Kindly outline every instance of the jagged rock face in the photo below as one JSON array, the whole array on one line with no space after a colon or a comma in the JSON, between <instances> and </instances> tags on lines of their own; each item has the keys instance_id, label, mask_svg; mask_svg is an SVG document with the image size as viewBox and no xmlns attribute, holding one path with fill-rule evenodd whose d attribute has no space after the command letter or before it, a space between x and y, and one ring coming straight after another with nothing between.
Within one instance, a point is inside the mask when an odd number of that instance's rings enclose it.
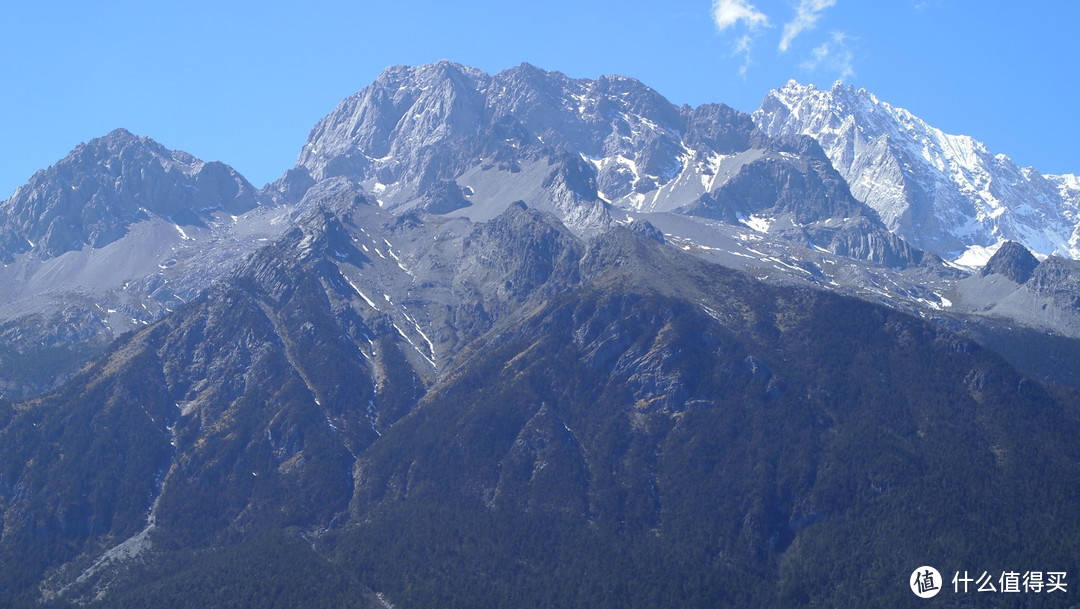
<instances>
[{"instance_id":1,"label":"jagged rock face","mask_svg":"<svg viewBox=\"0 0 1080 609\"><path fill-rule=\"evenodd\" d=\"M872 261L891 268L901 268L920 263L927 259L923 252L912 247L904 240L892 233L882 230L872 222L865 218L859 218L834 228L827 226L806 229L814 243L821 243L825 250L843 257ZM937 257L929 256L933 260Z\"/></svg>"},{"instance_id":2,"label":"jagged rock face","mask_svg":"<svg viewBox=\"0 0 1080 609\"><path fill-rule=\"evenodd\" d=\"M284 224L275 225L262 195L234 170L219 162L206 162L121 129L79 146L54 165L37 173L0 206L0 337L0 361L12 367L0 382L1 399L22 399L56 387L121 333L159 318L233 270L244 256L284 230Z\"/></svg>"},{"instance_id":3,"label":"jagged rock face","mask_svg":"<svg viewBox=\"0 0 1080 609\"><path fill-rule=\"evenodd\" d=\"M753 215L776 216L789 213L794 222L801 225L831 218L844 218L854 216L873 215L871 211L851 197L843 180L830 165L815 142L807 139L783 146L779 141L775 147L783 156L768 156L751 162L741 168L737 175L713 191L705 195L685 211L732 222ZM799 149L799 157L791 153L791 149Z\"/></svg>"},{"instance_id":4,"label":"jagged rock face","mask_svg":"<svg viewBox=\"0 0 1080 609\"><path fill-rule=\"evenodd\" d=\"M438 176L438 158L431 158L435 147L454 137L473 135L478 131L481 117L474 112L480 104L480 90L488 77L479 71L444 62L422 69L400 67L388 69L370 86L346 100L333 112L315 126L298 161L298 167L303 167L314 180L337 176L355 177L367 174L377 159L393 159L396 163L383 169L382 176L408 176L421 182Z\"/></svg>"},{"instance_id":5,"label":"jagged rock face","mask_svg":"<svg viewBox=\"0 0 1080 609\"><path fill-rule=\"evenodd\" d=\"M40 394L55 387L74 373L91 357L106 348L118 335L94 311L94 306L72 296L59 306L42 304L35 313L0 322L0 370L4 371L0 378L0 399L14 401Z\"/></svg>"},{"instance_id":6,"label":"jagged rock face","mask_svg":"<svg viewBox=\"0 0 1080 609\"><path fill-rule=\"evenodd\" d=\"M75 564L52 575L46 592L87 599L112 584L118 565L151 549L150 533L164 528L187 539L285 520L297 526L328 526L346 510L352 490L350 467L357 454L409 412L442 365L525 302L577 282L581 243L552 217L516 203L489 223L439 229L407 217L395 218L346 190L325 193L325 206L303 218L279 240L252 256L231 276L83 371L73 384L85 388L44 397L40 407L57 414L41 430L52 435L74 416L81 424L42 441L34 417L10 427L0 419L0 436L15 442L0 457L0 518L13 532L0 547L0 562L7 564L15 547L39 534L66 538L75 552L106 553L92 565ZM84 460L75 471L57 463L35 468L17 451L51 445L53 439L69 451L76 444L109 453ZM75 475L111 498L52 513L49 502L68 503L63 485L42 492L48 478ZM42 512L40 525L20 520L22 509ZM206 517L189 518L199 506L216 505ZM118 421L130 412L138 413L137 427ZM115 442L132 444L127 452L112 454ZM8 487L33 490L30 500ZM27 563L27 569L45 569L47 563ZM415 249L435 242L435 251ZM135 488L137 501L123 491Z\"/></svg>"},{"instance_id":7,"label":"jagged rock face","mask_svg":"<svg viewBox=\"0 0 1080 609\"><path fill-rule=\"evenodd\" d=\"M1080 269L1080 261L1050 255L1041 261L1017 242L1005 242L979 272L956 282L948 293L952 306L958 312L972 313L980 319L968 319L970 330L988 344L1011 357L1031 375L1075 386L1079 385L1071 375L1080 347Z\"/></svg>"},{"instance_id":8,"label":"jagged rock face","mask_svg":"<svg viewBox=\"0 0 1080 609\"><path fill-rule=\"evenodd\" d=\"M710 149L722 154L731 154L753 148L763 147L767 141L764 133L756 127L750 116L722 104L704 104L691 110L688 115L685 137L685 144L692 149Z\"/></svg>"},{"instance_id":9,"label":"jagged rock face","mask_svg":"<svg viewBox=\"0 0 1080 609\"><path fill-rule=\"evenodd\" d=\"M675 211L738 224L752 215L806 247L830 243L839 225L828 226L829 237L814 235L821 221L862 218L844 229L865 240L871 232L876 242L894 249L843 246L837 251L903 266L918 261L907 246L889 237L875 213L853 198L819 146L806 137L768 138L746 115L721 104L677 108L653 90L630 78L606 76L593 80L575 79L526 64L492 75L442 61L428 66L388 68L373 84L349 98L315 127L293 170L272 187L279 200L288 200L320 180L340 177L362 185L390 210L412 209L486 219L518 198L533 208L550 211L578 233L593 234L612 224L611 209L654 214Z\"/></svg>"},{"instance_id":10,"label":"jagged rock face","mask_svg":"<svg viewBox=\"0 0 1080 609\"><path fill-rule=\"evenodd\" d=\"M1049 257L1038 265L1032 273L1029 281L1026 285L1027 289L1035 293L1048 297L1058 306L1080 312L1080 263L1058 257Z\"/></svg>"},{"instance_id":11,"label":"jagged rock face","mask_svg":"<svg viewBox=\"0 0 1080 609\"><path fill-rule=\"evenodd\" d=\"M792 82L769 93L754 116L755 123L771 136L803 134L817 139L835 166L847 180L855 197L877 211L888 228L916 246L949 259L958 259L969 246L992 246L1002 240L1016 240L1037 253L1080 257L1076 228L1080 222L1080 193L1075 175L1043 175L1032 168L1019 168L1005 155L991 153L984 144L970 137L945 134L905 110L891 106L866 91L837 85L828 91Z\"/></svg>"},{"instance_id":12,"label":"jagged rock face","mask_svg":"<svg viewBox=\"0 0 1080 609\"><path fill-rule=\"evenodd\" d=\"M316 180L341 174L352 178L374 176L384 183L415 180L417 190L424 190L432 180L452 179L476 159L461 156L479 154L505 160L549 146L599 158L628 153L649 174L658 176L672 167L679 151L677 134L687 125L681 110L636 80L608 76L595 80L573 80L561 74L543 71L527 64L490 76L474 69L446 62L413 68L397 67L388 69L373 84L348 99L316 126L297 162Z\"/></svg>"},{"instance_id":13,"label":"jagged rock face","mask_svg":"<svg viewBox=\"0 0 1080 609\"><path fill-rule=\"evenodd\" d=\"M748 163L730 180L678 211L733 223L759 218L768 223L765 230L844 257L873 261L891 267L900 268L921 262L923 253L885 229L875 212L853 198L845 182L832 166L816 142L807 137L796 136L772 141L768 145L778 153Z\"/></svg>"},{"instance_id":14,"label":"jagged rock face","mask_svg":"<svg viewBox=\"0 0 1080 609\"><path fill-rule=\"evenodd\" d=\"M1006 241L989 260L980 273L984 276L995 274L1000 274L1020 284L1026 283L1039 265L1039 260L1022 245L1013 241Z\"/></svg>"},{"instance_id":15,"label":"jagged rock face","mask_svg":"<svg viewBox=\"0 0 1080 609\"><path fill-rule=\"evenodd\" d=\"M185 224L198 221L200 213L219 209L236 215L258 205L257 190L234 170L219 162L204 162L184 152L169 150L149 138L135 136L121 128L106 136L81 145L54 166L37 173L0 206L0 257L9 261L16 254L32 250L42 256L55 256L87 245L98 248L119 239L131 224L154 214Z\"/></svg>"}]
</instances>

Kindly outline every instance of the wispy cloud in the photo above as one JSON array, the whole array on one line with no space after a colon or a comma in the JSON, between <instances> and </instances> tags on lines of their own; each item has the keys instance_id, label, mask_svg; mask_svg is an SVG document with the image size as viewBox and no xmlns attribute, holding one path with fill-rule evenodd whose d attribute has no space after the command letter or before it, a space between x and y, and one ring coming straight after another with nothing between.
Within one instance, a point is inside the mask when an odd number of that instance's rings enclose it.
<instances>
[{"instance_id":1,"label":"wispy cloud","mask_svg":"<svg viewBox=\"0 0 1080 609\"><path fill-rule=\"evenodd\" d=\"M794 40L803 32L814 27L819 19L823 11L835 5L837 0L801 0L796 8L796 14L793 20L784 25L783 34L779 46L780 52L786 52Z\"/></svg>"},{"instance_id":2,"label":"wispy cloud","mask_svg":"<svg viewBox=\"0 0 1080 609\"><path fill-rule=\"evenodd\" d=\"M751 29L756 29L760 27L767 27L769 23L768 17L763 13L757 10L755 6L746 0L713 0L713 19L718 29L722 31L734 26L741 22Z\"/></svg>"},{"instance_id":3,"label":"wispy cloud","mask_svg":"<svg viewBox=\"0 0 1080 609\"><path fill-rule=\"evenodd\" d=\"M753 64L752 57L753 44L761 29L770 27L768 16L759 10L747 0L713 0L712 16L717 29L722 32L740 25L744 26L744 32L736 41L732 51L732 56L741 57L742 61L739 70L740 76L745 77L749 67Z\"/></svg>"},{"instance_id":4,"label":"wispy cloud","mask_svg":"<svg viewBox=\"0 0 1080 609\"><path fill-rule=\"evenodd\" d=\"M801 65L804 70L815 71L821 70L830 72L835 75L838 80L846 80L854 76L854 53L850 45L852 38L843 32L832 32L828 41L813 49L810 58Z\"/></svg>"},{"instance_id":5,"label":"wispy cloud","mask_svg":"<svg viewBox=\"0 0 1080 609\"><path fill-rule=\"evenodd\" d=\"M751 52L752 48L753 38L750 34L746 34L738 39L732 53L733 56L740 56L744 59L738 70L741 77L745 78L750 66L753 64Z\"/></svg>"}]
</instances>

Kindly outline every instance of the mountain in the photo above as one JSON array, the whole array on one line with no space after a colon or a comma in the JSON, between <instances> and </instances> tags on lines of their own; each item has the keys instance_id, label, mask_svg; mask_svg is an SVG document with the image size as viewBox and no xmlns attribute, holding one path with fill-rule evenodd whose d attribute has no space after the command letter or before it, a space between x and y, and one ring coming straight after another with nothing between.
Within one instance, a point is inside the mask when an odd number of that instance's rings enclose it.
<instances>
[{"instance_id":1,"label":"mountain","mask_svg":"<svg viewBox=\"0 0 1080 609\"><path fill-rule=\"evenodd\" d=\"M1006 240L1018 241L1038 254L1080 258L1080 182L1075 175L1043 175L1033 168L1020 168L1004 154L994 154L972 137L947 134L901 108L894 107L869 92L837 83L828 91L790 81L783 87L769 92L752 119L769 136L806 135L814 137L849 184L854 197L876 210L888 228L915 246L950 260L981 266L988 256L983 250Z\"/></svg>"},{"instance_id":2,"label":"mountain","mask_svg":"<svg viewBox=\"0 0 1080 609\"><path fill-rule=\"evenodd\" d=\"M237 215L257 206L256 189L231 168L219 162L204 162L183 152L169 150L149 138L136 136L123 129L118 129L105 136L81 145L54 166L37 173L0 206L0 254L8 264L17 253L31 251L43 257L52 257L85 246L100 248L122 237L130 225L151 215L177 219L179 224L195 223L200 215L218 209Z\"/></svg>"},{"instance_id":3,"label":"mountain","mask_svg":"<svg viewBox=\"0 0 1080 609\"><path fill-rule=\"evenodd\" d=\"M299 527L313 534L345 518L354 484L351 471L355 457L409 411L460 342L470 342L526 295L540 294L554 273L563 281L574 273L557 273L567 252L579 247L564 227L519 205L487 224L447 236L447 227L401 224L375 206L338 191L279 240L249 259L232 277L116 347L60 390L29 405L34 415L16 414L2 435L9 440L0 460L16 467L4 476L5 565L23 556L20 569L8 569L4 589L20 588L21 578L47 575L45 596L90 599L129 576L134 559L193 560L175 545L198 555L224 535L272 525ZM76 464L42 458L40 466L25 462L23 451L85 454ZM396 244L439 242L439 249L412 265L413 248L395 253ZM26 546L43 536L64 544L67 553L29 552ZM75 496L90 487L96 490L89 501Z\"/></svg>"},{"instance_id":4,"label":"mountain","mask_svg":"<svg viewBox=\"0 0 1080 609\"><path fill-rule=\"evenodd\" d=\"M1076 537L1077 393L1043 386L1014 372L1000 357L925 321L877 305L798 286L771 286L671 247L645 225L616 226L584 241L551 215L515 203L487 223L394 216L371 201L339 190L229 277L161 320L117 343L58 392L4 411L0 426L0 517L4 521L3 588L12 600L87 603L91 606L207 605L241 594L253 605L284 606L272 581L288 582L283 591L311 590L310 606L504 606L513 599L528 605L651 606L854 606L900 602L912 564L1071 564ZM938 535L928 543L908 536L912 513Z\"/></svg>"},{"instance_id":5,"label":"mountain","mask_svg":"<svg viewBox=\"0 0 1080 609\"><path fill-rule=\"evenodd\" d=\"M641 218L712 253L735 249L728 261L772 273L784 264L800 267L808 248L891 268L922 265L924 254L886 230L874 211L854 199L819 147L808 138L768 138L745 115L720 104L678 108L640 82L624 77L574 79L525 64L492 76L447 61L427 66L392 68L317 124L294 169L260 193L224 164L203 161L122 130L80 146L50 169L38 173L1 206L8 263L0 272L0 359L12 371L0 379L0 397L27 398L54 387L120 333L152 321L194 296L267 239L276 238L323 190L344 179L398 214L413 210L481 221L494 217L515 199L551 212L578 234L595 234L616 223ZM748 254L744 231L768 238L768 244L759 243ZM817 276L825 282L837 280L826 266Z\"/></svg>"},{"instance_id":6,"label":"mountain","mask_svg":"<svg viewBox=\"0 0 1080 609\"><path fill-rule=\"evenodd\" d=\"M987 262L980 273L983 276L998 274L1002 275L1019 284L1026 283L1041 262L1028 250L1024 246L1012 241L1006 241L1001 246Z\"/></svg>"},{"instance_id":7,"label":"mountain","mask_svg":"<svg viewBox=\"0 0 1080 609\"><path fill-rule=\"evenodd\" d=\"M629 77L575 79L526 64L492 75L445 61L423 67L392 67L317 123L292 169L254 196L254 207L194 204L188 181L165 181L155 207L111 219L121 236L62 251L19 249L0 276L10 300L0 306L0 380L24 387L0 403L0 606L77 607L868 607L907 603L910 570L926 563L948 571L1076 570L1080 416L1078 262L1003 243L980 273L947 262L889 231L880 211L859 200L816 139L798 134L771 136L749 117L720 104L681 108ZM121 132L105 137L130 140L87 163L88 175L122 166L112 184L136 184L179 154ZM1059 596L995 596L1001 606L1056 606ZM61 200L67 182L55 181L36 200ZM35 360L65 371L49 384ZM145 202L125 187L119 200Z\"/></svg>"},{"instance_id":8,"label":"mountain","mask_svg":"<svg viewBox=\"0 0 1080 609\"><path fill-rule=\"evenodd\" d=\"M264 197L233 169L219 162L205 162L183 152L170 150L151 139L121 129L79 146L50 168L38 172L0 206L0 369L0 397L15 399L32 396L56 386L123 332L148 323L180 305L229 271L243 255L279 233L284 226L274 226Z\"/></svg>"},{"instance_id":9,"label":"mountain","mask_svg":"<svg viewBox=\"0 0 1080 609\"><path fill-rule=\"evenodd\" d=\"M1080 335L1080 326L1077 319L1080 308L1080 261L1051 256L1040 262L1029 250L1014 242L1006 242L995 253L980 272L957 282L949 294L954 300L955 309L979 314L987 318L1000 317L1019 322L1026 327L1039 329L1048 333L1075 337Z\"/></svg>"},{"instance_id":10,"label":"mountain","mask_svg":"<svg viewBox=\"0 0 1080 609\"><path fill-rule=\"evenodd\" d=\"M268 195L286 207L320 184L343 181L364 192L393 214L423 213L482 222L499 215L514 200L551 213L580 237L594 236L616 224L641 220L650 223L679 248L767 280L803 283L867 299L940 321L952 330L966 332L973 315L1005 332L1016 323L1076 339L1077 311L1056 306L1057 314L1037 320L1026 310L996 307L986 291L966 291L964 308L952 309L955 285L969 273L911 244L931 233L921 230L909 235L888 230L888 213L854 197L848 182L816 140L799 132L771 135L750 117L721 104L678 107L635 79L614 76L580 80L525 64L492 75L446 61L424 66L389 68L367 87L342 102L316 125L299 155L297 165L268 188ZM1049 349L1030 349L1015 365L1038 377ZM1044 297L1039 295L1031 306L1041 308Z\"/></svg>"},{"instance_id":11,"label":"mountain","mask_svg":"<svg viewBox=\"0 0 1080 609\"><path fill-rule=\"evenodd\" d=\"M630 216L666 214L715 219L728 224L754 226L802 245L893 266L919 264L922 254L887 231L875 213L854 198L819 147L807 138L770 138L757 129L748 116L719 104L679 108L639 81L617 76L578 80L526 64L492 75L445 61L426 66L389 68L367 88L347 99L314 127L295 168L270 188L279 201L295 200L308 186L329 178L344 178L362 186L390 210L418 209L480 220L495 216L512 200L523 200L536 209L551 211L577 232L594 233Z\"/></svg>"}]
</instances>

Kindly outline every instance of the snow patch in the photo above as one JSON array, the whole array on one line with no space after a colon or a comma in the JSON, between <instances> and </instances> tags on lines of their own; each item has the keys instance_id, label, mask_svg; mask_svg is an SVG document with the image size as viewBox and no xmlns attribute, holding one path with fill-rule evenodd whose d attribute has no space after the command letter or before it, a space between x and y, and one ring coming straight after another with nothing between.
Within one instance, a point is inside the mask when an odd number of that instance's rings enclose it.
<instances>
[{"instance_id":1,"label":"snow patch","mask_svg":"<svg viewBox=\"0 0 1080 609\"><path fill-rule=\"evenodd\" d=\"M422 357L434 368L437 367L433 359L423 352L421 348L415 344L413 340L394 322L392 325L399 335L407 341L416 351Z\"/></svg>"},{"instance_id":2,"label":"snow patch","mask_svg":"<svg viewBox=\"0 0 1080 609\"><path fill-rule=\"evenodd\" d=\"M195 240L189 236L179 224L173 224L174 227L178 232L182 240Z\"/></svg>"},{"instance_id":3,"label":"snow patch","mask_svg":"<svg viewBox=\"0 0 1080 609\"><path fill-rule=\"evenodd\" d=\"M394 260L399 268L411 276L413 276L413 274L409 269L405 267L400 259L397 255L393 250L392 244L387 240L383 237L383 241L387 248L387 252L392 259Z\"/></svg>"},{"instance_id":4,"label":"snow patch","mask_svg":"<svg viewBox=\"0 0 1080 609\"><path fill-rule=\"evenodd\" d=\"M984 267L991 257L994 255L1004 242L1003 241L988 247L974 245L969 247L958 257L953 260L954 264L969 270Z\"/></svg>"},{"instance_id":5,"label":"snow patch","mask_svg":"<svg viewBox=\"0 0 1080 609\"><path fill-rule=\"evenodd\" d=\"M775 218L768 218L760 216L752 215L747 219L740 214L737 218L739 222L758 232L767 233L772 223L775 223Z\"/></svg>"},{"instance_id":6,"label":"snow patch","mask_svg":"<svg viewBox=\"0 0 1080 609\"><path fill-rule=\"evenodd\" d=\"M375 303L362 292L351 280L346 277L346 281L361 298L373 309L377 311L379 310Z\"/></svg>"}]
</instances>

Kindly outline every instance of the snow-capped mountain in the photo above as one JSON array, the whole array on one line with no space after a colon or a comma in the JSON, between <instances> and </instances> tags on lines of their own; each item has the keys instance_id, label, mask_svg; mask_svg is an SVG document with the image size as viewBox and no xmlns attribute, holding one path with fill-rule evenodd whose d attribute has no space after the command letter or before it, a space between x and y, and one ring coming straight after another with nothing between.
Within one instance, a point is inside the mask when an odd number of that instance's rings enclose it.
<instances>
[{"instance_id":1,"label":"snow-capped mountain","mask_svg":"<svg viewBox=\"0 0 1080 609\"><path fill-rule=\"evenodd\" d=\"M769 136L746 115L719 104L680 108L630 77L573 78L525 65L492 75L448 62L390 69L316 124L294 168L257 194L236 173L121 131L83 145L0 205L9 247L0 280L0 606L63 608L271 606L345 608L523 606L701 607L899 606L911 597L895 577L932 552L935 564L975 564L991 555L1013 565L1066 565L1077 555L1080 463L1080 372L1080 262L1053 256L1040 260L1018 243L1003 244L981 273L964 270L909 245L853 194L817 140L797 133ZM909 535L912 513L937 534L930 545Z\"/></svg>"},{"instance_id":2,"label":"snow-capped mountain","mask_svg":"<svg viewBox=\"0 0 1080 609\"><path fill-rule=\"evenodd\" d=\"M747 116L720 103L680 108L637 80L620 76L578 79L525 64L492 75L446 61L424 66L389 68L367 88L348 98L314 127L295 167L270 188L278 201L296 200L312 185L332 178L344 178L371 193L385 207L400 214L410 209L482 220L496 216L514 199L553 213L572 230L591 235L631 216L662 222L673 213L681 218L709 219L783 237L808 248L900 267L919 262L923 255L887 231L874 212L853 197L818 145L806 136L768 138Z\"/></svg>"},{"instance_id":3,"label":"snow-capped mountain","mask_svg":"<svg viewBox=\"0 0 1080 609\"><path fill-rule=\"evenodd\" d=\"M93 340L94 351L118 333L158 318L229 272L247 253L281 234L310 207L332 198L371 200L391 217L427 216L482 224L500 215L515 201L554 216L579 237L592 238L619 224L656 227L676 247L764 279L804 282L919 312L943 309L956 271L909 245L910 241L935 242L926 225L897 237L886 225L915 217L914 203L890 216L888 197L856 199L821 144L791 127L772 136L745 114L719 103L679 107L637 80L617 75L581 80L526 64L493 74L445 61L423 66L391 66L371 84L343 101L314 127L293 168L260 193L226 164L203 161L122 130L79 146L66 158L36 175L0 207L0 253L9 263L0 270L0 346L33 360L43 346ZM880 133L895 132L895 116L906 116L865 94L839 89L821 96L865 97ZM898 136L874 139L886 154L858 157L867 169L884 175L902 164L889 148ZM29 395L52 385L0 378L0 390L8 396ZM898 170L898 194L917 192L931 173ZM1080 192L1076 177L1038 177L1067 198ZM812 115L811 108L774 102L774 118ZM978 147L969 139L954 140L925 128L954 150ZM862 133L852 118L836 121L836 132ZM970 223L958 204L951 208L959 224ZM834 154L839 136L821 143ZM852 151L870 146L852 135ZM817 91L791 84L780 92ZM408 332L412 325L404 316L396 322ZM408 294L384 288L395 299ZM38 381L63 378L51 372ZM396 251L405 258L423 254Z\"/></svg>"},{"instance_id":4,"label":"snow-capped mountain","mask_svg":"<svg viewBox=\"0 0 1080 609\"><path fill-rule=\"evenodd\" d=\"M837 83L828 91L790 81L784 87L770 92L752 119L771 136L802 134L814 137L825 150L837 170L847 179L854 196L876 210L889 228L918 247L949 259L977 265L986 261L987 249L1007 240L1016 240L1039 254L1080 258L1080 182L1075 175L1043 175L1033 168L1020 168L1004 154L994 154L981 142L969 136L947 134L901 108L894 107L869 92Z\"/></svg>"}]
</instances>

